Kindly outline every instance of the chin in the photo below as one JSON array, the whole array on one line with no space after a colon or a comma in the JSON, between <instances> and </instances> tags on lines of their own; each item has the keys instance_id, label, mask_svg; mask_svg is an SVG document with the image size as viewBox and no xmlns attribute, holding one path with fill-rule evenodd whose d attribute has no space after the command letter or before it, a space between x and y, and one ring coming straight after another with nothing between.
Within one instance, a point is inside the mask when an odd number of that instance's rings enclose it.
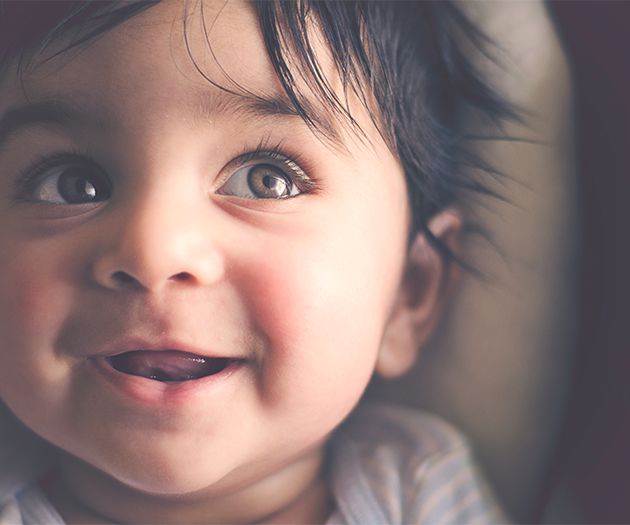
<instances>
[{"instance_id":1,"label":"chin","mask_svg":"<svg viewBox=\"0 0 630 525\"><path fill-rule=\"evenodd\" d=\"M152 468L147 468L140 472L125 472L120 475L116 473L109 474L118 482L128 488L150 495L162 497L179 497L195 493L208 488L214 484L215 480L211 475L201 476L197 473L178 471L176 472L172 469L167 472Z\"/></svg>"},{"instance_id":2,"label":"chin","mask_svg":"<svg viewBox=\"0 0 630 525\"><path fill-rule=\"evenodd\" d=\"M125 490L131 489L149 495L163 497L179 497L205 490L218 484L226 475L230 469L226 461L220 461L220 458L212 458L212 454L208 451L191 454L191 447L181 448L173 445L166 455L158 448L146 447L142 451L138 449L122 453L113 446L108 450L117 450L115 454L99 454L98 459L84 457L80 459L73 458L69 459L76 467L88 471L85 473L107 484L121 485L120 489ZM205 462L199 462L199 456L206 458Z\"/></svg>"}]
</instances>

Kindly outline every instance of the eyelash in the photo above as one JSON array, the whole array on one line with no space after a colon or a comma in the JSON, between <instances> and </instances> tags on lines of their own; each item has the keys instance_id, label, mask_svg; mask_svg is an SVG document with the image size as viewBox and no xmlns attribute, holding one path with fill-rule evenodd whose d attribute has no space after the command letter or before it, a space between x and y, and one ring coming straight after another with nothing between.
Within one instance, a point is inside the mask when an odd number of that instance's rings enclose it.
<instances>
[{"instance_id":1,"label":"eyelash","mask_svg":"<svg viewBox=\"0 0 630 525\"><path fill-rule=\"evenodd\" d=\"M285 147L282 142L271 144L267 138L263 138L259 143L254 150L249 149L245 149L226 165L225 171L232 173L251 162L269 160L278 164L290 172L292 178L296 178L298 187L301 193L312 193L319 189L319 185L318 180L311 175L307 175L308 167L308 162L303 155L286 151Z\"/></svg>"},{"instance_id":2,"label":"eyelash","mask_svg":"<svg viewBox=\"0 0 630 525\"><path fill-rule=\"evenodd\" d=\"M307 162L302 155L295 153L287 153L282 143L270 144L268 139L263 139L253 150L246 148L225 166L221 171L228 171L230 175L239 169L254 161L271 161L285 169L292 179L296 179L296 184L301 194L315 192L318 188L318 182L302 168ZM62 165L64 161L71 163L83 162L98 168L99 166L90 156L76 149L69 150L48 155L41 155L26 168L20 171L17 178L14 194L17 201L24 202L34 202L29 197L35 190L41 176L49 169ZM228 176L223 182L227 182Z\"/></svg>"}]
</instances>

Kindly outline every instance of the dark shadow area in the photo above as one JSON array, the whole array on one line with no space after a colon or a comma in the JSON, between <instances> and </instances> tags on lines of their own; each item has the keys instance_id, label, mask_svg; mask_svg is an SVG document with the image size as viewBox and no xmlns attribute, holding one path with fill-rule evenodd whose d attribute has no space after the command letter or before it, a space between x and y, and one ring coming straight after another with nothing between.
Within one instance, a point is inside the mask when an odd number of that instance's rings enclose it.
<instances>
[{"instance_id":1,"label":"dark shadow area","mask_svg":"<svg viewBox=\"0 0 630 525\"><path fill-rule=\"evenodd\" d=\"M630 310L630 245L628 237L630 218L630 60L628 53L630 46L630 3L622 1L561 1L548 4L573 66L576 88L577 140L582 238L579 301L578 345L573 376L573 390L565 427L550 482L549 495L566 492L587 523L630 523L630 498L627 491L630 466Z\"/></svg>"}]
</instances>

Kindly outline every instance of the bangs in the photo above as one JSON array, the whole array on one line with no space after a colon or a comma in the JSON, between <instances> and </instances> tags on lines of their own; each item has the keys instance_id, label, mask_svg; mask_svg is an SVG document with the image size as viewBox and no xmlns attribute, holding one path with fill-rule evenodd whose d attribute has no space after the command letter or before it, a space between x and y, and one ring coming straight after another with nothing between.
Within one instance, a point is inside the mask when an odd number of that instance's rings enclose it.
<instances>
[{"instance_id":1,"label":"bangs","mask_svg":"<svg viewBox=\"0 0 630 525\"><path fill-rule=\"evenodd\" d=\"M320 104L344 119L361 132L349 109L349 92L356 94L394 155L399 158L405 172L413 219L411 237L421 231L447 257L453 256L428 230L428 221L434 214L450 205L459 205L473 193L495 196L486 179L500 175L469 148L472 139L461 132L458 118L464 106L471 107L499 126L505 119L518 119L518 113L475 68L471 57L481 54L492 60L493 43L467 19L454 3L446 1L330 2L304 0L292 2L258 0L254 3L270 58L284 90L303 119L312 123L308 107L300 105L305 96L297 91L296 73L319 99ZM343 88L341 96L335 92L314 49L318 34L323 35Z\"/></svg>"},{"instance_id":2,"label":"bangs","mask_svg":"<svg viewBox=\"0 0 630 525\"><path fill-rule=\"evenodd\" d=\"M428 220L441 209L464 202L471 192L492 195L487 181L498 174L471 151L471 138L459 130L458 116L463 106L471 107L494 123L517 118L517 113L474 67L471 57L481 54L490 56L493 45L453 3L443 0L417 2L253 0L252 5L258 19L267 53L285 95L286 103L315 132L335 143L334 122L349 125L360 137L366 135L351 114L349 100L357 97L391 151L400 161L405 173L412 214L410 237L421 231L446 256L452 256L428 230ZM123 22L159 2L73 1L1 2L0 6L0 70L6 70L9 63L16 63L20 73L38 60L47 61L74 48L88 44ZM204 75L207 80L218 88L236 95L254 98L264 104L273 103L237 84L222 85ZM335 89L316 50L321 48L322 37L341 89ZM184 38L186 34L187 16L183 16ZM51 44L64 43L50 52Z\"/></svg>"},{"instance_id":3,"label":"bangs","mask_svg":"<svg viewBox=\"0 0 630 525\"><path fill-rule=\"evenodd\" d=\"M34 64L52 44L64 38L68 40L67 44L49 56L45 57L47 61L71 49L87 43L104 34L109 30L160 1L135 1L122 3L108 0L89 2L77 0L50 1L38 0L25 2L11 1L0 1L0 72L5 72L9 64L15 61L19 73Z\"/></svg>"}]
</instances>

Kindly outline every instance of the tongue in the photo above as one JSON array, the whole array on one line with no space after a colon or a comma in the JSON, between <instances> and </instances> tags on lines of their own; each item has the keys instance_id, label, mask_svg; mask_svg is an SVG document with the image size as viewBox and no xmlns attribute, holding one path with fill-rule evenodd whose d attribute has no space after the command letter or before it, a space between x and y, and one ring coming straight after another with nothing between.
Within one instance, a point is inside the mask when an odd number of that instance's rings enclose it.
<instances>
[{"instance_id":1,"label":"tongue","mask_svg":"<svg viewBox=\"0 0 630 525\"><path fill-rule=\"evenodd\" d=\"M153 351L142 350L128 352L107 358L108 362L118 371L132 375L140 376L160 381L172 381L177 382L197 379L220 372L228 365L228 358L205 358L198 355L177 351Z\"/></svg>"}]
</instances>

